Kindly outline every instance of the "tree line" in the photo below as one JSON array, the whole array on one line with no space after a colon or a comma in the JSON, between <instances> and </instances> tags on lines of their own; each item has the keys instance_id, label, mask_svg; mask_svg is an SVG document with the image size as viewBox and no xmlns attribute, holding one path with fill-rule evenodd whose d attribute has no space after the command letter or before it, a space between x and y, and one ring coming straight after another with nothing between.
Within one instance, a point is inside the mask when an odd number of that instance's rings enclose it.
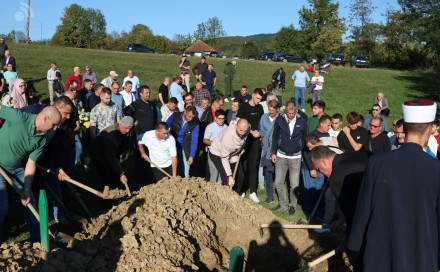
<instances>
[{"instance_id":1,"label":"tree line","mask_svg":"<svg viewBox=\"0 0 440 272\"><path fill-rule=\"evenodd\" d=\"M372 23L371 15L377 9L370 0L355 0L350 2L350 14L348 18L340 18L338 12L340 2L333 0L308 0L309 6L303 6L299 12L299 23L296 27L292 24L281 28L276 34L264 34L245 37L227 37L221 20L215 16L199 24L193 33L176 34L172 40L162 36L155 35L148 26L141 24L134 25L129 32L124 31L107 33L105 17L99 9L84 8L75 3L65 9L59 25L49 44L60 46L124 51L128 43L143 44L161 53L182 52L196 40L202 40L224 54L237 55L247 58L256 57L265 51L292 53L298 54L307 59L325 60L330 53L344 53L347 59L361 54L370 57L373 65L378 67L440 69L440 2L421 0L398 0L401 9L387 8L385 12L385 23ZM13 31L5 37L14 42L25 42L24 34L20 31Z\"/></svg>"}]
</instances>

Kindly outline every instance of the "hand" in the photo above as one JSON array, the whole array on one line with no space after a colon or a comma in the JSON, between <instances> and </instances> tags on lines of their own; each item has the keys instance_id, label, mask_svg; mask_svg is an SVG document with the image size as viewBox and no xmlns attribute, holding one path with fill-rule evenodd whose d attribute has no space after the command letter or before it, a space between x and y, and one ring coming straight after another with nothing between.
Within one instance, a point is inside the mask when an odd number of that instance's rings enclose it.
<instances>
[{"instance_id":1,"label":"hand","mask_svg":"<svg viewBox=\"0 0 440 272\"><path fill-rule=\"evenodd\" d=\"M23 206L27 206L28 205L30 201L31 189L25 189L23 193L24 198L21 199L22 204Z\"/></svg>"},{"instance_id":2,"label":"hand","mask_svg":"<svg viewBox=\"0 0 440 272\"><path fill-rule=\"evenodd\" d=\"M347 136L350 132L350 128L347 126L343 128L343 131Z\"/></svg>"},{"instance_id":3,"label":"hand","mask_svg":"<svg viewBox=\"0 0 440 272\"><path fill-rule=\"evenodd\" d=\"M187 160L188 165L192 165L193 161L193 157L189 157L188 162Z\"/></svg>"},{"instance_id":4,"label":"hand","mask_svg":"<svg viewBox=\"0 0 440 272\"><path fill-rule=\"evenodd\" d=\"M276 158L276 154L272 154L271 157L271 161L274 163L276 163L277 159Z\"/></svg>"},{"instance_id":5,"label":"hand","mask_svg":"<svg viewBox=\"0 0 440 272\"><path fill-rule=\"evenodd\" d=\"M147 161L149 161L150 160L147 154L143 154L145 155L142 155L142 158Z\"/></svg>"},{"instance_id":6,"label":"hand","mask_svg":"<svg viewBox=\"0 0 440 272\"><path fill-rule=\"evenodd\" d=\"M58 168L56 171L57 175L59 181L65 181L65 180L70 178L65 172L62 168Z\"/></svg>"},{"instance_id":7,"label":"hand","mask_svg":"<svg viewBox=\"0 0 440 272\"><path fill-rule=\"evenodd\" d=\"M260 136L260 134L258 130L251 130L251 134L252 134L254 138L259 138Z\"/></svg>"},{"instance_id":8,"label":"hand","mask_svg":"<svg viewBox=\"0 0 440 272\"><path fill-rule=\"evenodd\" d=\"M312 170L309 172L311 177L313 178L317 178L317 171L316 170Z\"/></svg>"},{"instance_id":9,"label":"hand","mask_svg":"<svg viewBox=\"0 0 440 272\"><path fill-rule=\"evenodd\" d=\"M120 179L121 183L126 183L128 180L125 175L123 175L119 177L121 178Z\"/></svg>"},{"instance_id":10,"label":"hand","mask_svg":"<svg viewBox=\"0 0 440 272\"><path fill-rule=\"evenodd\" d=\"M233 185L234 187L235 181L232 176L229 176L228 179L227 184L228 182L228 186L232 189Z\"/></svg>"},{"instance_id":11,"label":"hand","mask_svg":"<svg viewBox=\"0 0 440 272\"><path fill-rule=\"evenodd\" d=\"M208 146L205 146L205 152L208 152L209 150Z\"/></svg>"}]
</instances>

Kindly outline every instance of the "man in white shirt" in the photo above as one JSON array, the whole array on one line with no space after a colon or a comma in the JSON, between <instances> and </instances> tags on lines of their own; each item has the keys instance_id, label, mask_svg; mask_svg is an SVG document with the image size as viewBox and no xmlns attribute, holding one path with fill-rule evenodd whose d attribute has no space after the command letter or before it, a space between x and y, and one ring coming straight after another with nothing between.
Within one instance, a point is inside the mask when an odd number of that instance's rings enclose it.
<instances>
[{"instance_id":1,"label":"man in white shirt","mask_svg":"<svg viewBox=\"0 0 440 272\"><path fill-rule=\"evenodd\" d=\"M314 101L322 100L322 93L324 81L324 77L320 75L320 71L315 69L314 74L310 82L309 89L309 91L312 93L313 97L312 103L316 102Z\"/></svg>"},{"instance_id":2,"label":"man in white shirt","mask_svg":"<svg viewBox=\"0 0 440 272\"><path fill-rule=\"evenodd\" d=\"M332 116L332 120L331 127L329 131L330 136L333 137L337 137L342 130L343 118L341 114L337 113Z\"/></svg>"},{"instance_id":3,"label":"man in white shirt","mask_svg":"<svg viewBox=\"0 0 440 272\"><path fill-rule=\"evenodd\" d=\"M124 100L125 107L129 106L132 103L136 100L134 94L131 92L132 88L133 85L131 81L126 81L124 85L124 90L120 92Z\"/></svg>"},{"instance_id":4,"label":"man in white shirt","mask_svg":"<svg viewBox=\"0 0 440 272\"><path fill-rule=\"evenodd\" d=\"M111 88L112 83L115 82L118 75L115 71L110 71L109 74L109 76L105 78L101 81L101 85L102 83L105 87L110 88Z\"/></svg>"},{"instance_id":5,"label":"man in white shirt","mask_svg":"<svg viewBox=\"0 0 440 272\"><path fill-rule=\"evenodd\" d=\"M177 106L177 100L175 97L171 97L166 104L162 106L160 110L161 116L161 120L162 122L166 122L166 121L169 117L171 115L174 113L175 109Z\"/></svg>"},{"instance_id":6,"label":"man in white shirt","mask_svg":"<svg viewBox=\"0 0 440 272\"><path fill-rule=\"evenodd\" d=\"M139 99L139 92L140 82L139 78L135 75L134 74L133 70L128 70L127 75L128 76L124 78L123 82L123 86L125 86L125 84L127 81L131 81L132 83L132 88L131 92L135 95L136 100Z\"/></svg>"},{"instance_id":7,"label":"man in white shirt","mask_svg":"<svg viewBox=\"0 0 440 272\"><path fill-rule=\"evenodd\" d=\"M139 150L142 158L148 162L152 161L151 165L155 181L156 182L160 181L161 179L165 177L165 174L156 167L159 167L167 173L173 177L177 177L177 163L178 165L175 140L173 136L169 134L169 129L168 125L164 122L159 122L156 126L156 130L147 131L142 138L138 143ZM148 147L149 157L145 151L144 146Z\"/></svg>"},{"instance_id":8,"label":"man in white shirt","mask_svg":"<svg viewBox=\"0 0 440 272\"><path fill-rule=\"evenodd\" d=\"M54 104L53 103L54 95L55 95L53 86L54 82L57 78L56 74L57 70L57 64L54 62L51 63L51 68L48 70L47 75L48 85L50 100L50 105Z\"/></svg>"}]
</instances>

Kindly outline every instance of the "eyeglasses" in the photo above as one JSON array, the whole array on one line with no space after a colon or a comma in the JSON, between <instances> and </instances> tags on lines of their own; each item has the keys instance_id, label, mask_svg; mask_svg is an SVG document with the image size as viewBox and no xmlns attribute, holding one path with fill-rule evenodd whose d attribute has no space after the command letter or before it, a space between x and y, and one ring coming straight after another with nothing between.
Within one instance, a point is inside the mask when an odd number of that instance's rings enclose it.
<instances>
[{"instance_id":1,"label":"eyeglasses","mask_svg":"<svg viewBox=\"0 0 440 272\"><path fill-rule=\"evenodd\" d=\"M224 120L226 118L222 117L224 118L218 117L216 118L219 120Z\"/></svg>"},{"instance_id":2,"label":"eyeglasses","mask_svg":"<svg viewBox=\"0 0 440 272\"><path fill-rule=\"evenodd\" d=\"M191 99L187 100L186 98L185 101L186 102L193 102L193 100Z\"/></svg>"},{"instance_id":3,"label":"eyeglasses","mask_svg":"<svg viewBox=\"0 0 440 272\"><path fill-rule=\"evenodd\" d=\"M377 128L381 127L381 125L376 125L370 124L369 123L370 127Z\"/></svg>"}]
</instances>

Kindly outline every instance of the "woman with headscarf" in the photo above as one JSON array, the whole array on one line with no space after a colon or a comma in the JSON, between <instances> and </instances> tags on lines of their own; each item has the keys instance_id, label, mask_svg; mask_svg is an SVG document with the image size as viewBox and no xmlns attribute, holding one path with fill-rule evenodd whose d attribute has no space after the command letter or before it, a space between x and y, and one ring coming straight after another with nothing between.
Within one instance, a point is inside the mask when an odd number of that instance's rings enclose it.
<instances>
[{"instance_id":1,"label":"woman with headscarf","mask_svg":"<svg viewBox=\"0 0 440 272\"><path fill-rule=\"evenodd\" d=\"M24 80L19 78L15 80L11 94L12 102L12 107L18 109L20 109L28 105L28 103L25 92L27 84Z\"/></svg>"}]
</instances>

